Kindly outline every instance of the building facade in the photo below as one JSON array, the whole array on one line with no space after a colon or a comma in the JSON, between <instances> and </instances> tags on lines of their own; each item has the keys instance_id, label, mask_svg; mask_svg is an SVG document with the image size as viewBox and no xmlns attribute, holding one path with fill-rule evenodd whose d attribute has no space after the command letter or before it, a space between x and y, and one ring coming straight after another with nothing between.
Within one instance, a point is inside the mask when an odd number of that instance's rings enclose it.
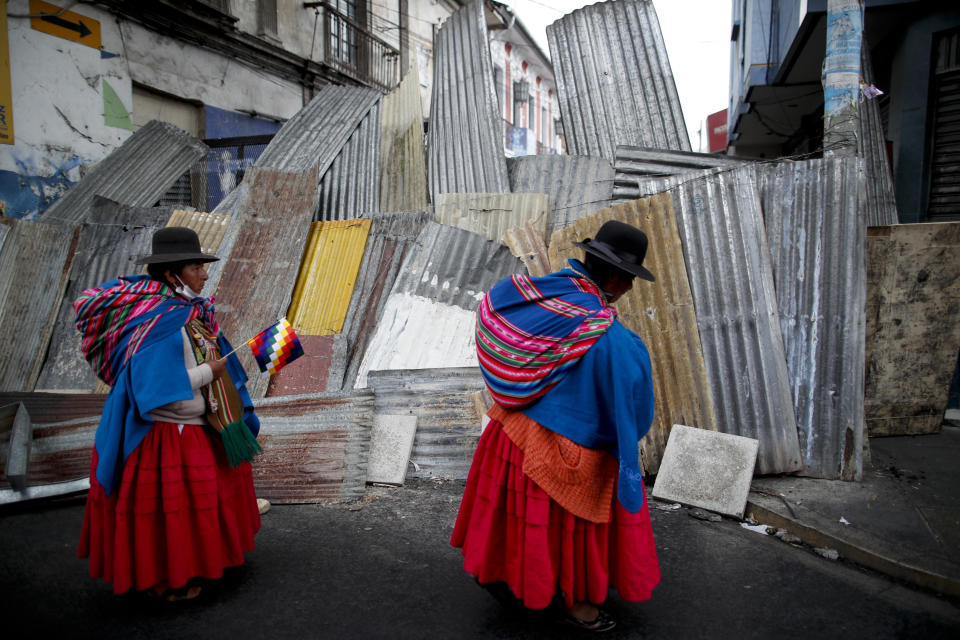
<instances>
[{"instance_id":1,"label":"building facade","mask_svg":"<svg viewBox=\"0 0 960 640\"><path fill-rule=\"evenodd\" d=\"M901 222L960 220L960 84L960 6L955 2L927 1L864 0L863 4L863 46L869 53L869 66L861 68L861 85L873 84L885 93L878 97L880 117ZM826 45L827 0L734 0L731 39L731 67L728 130L729 152L749 157L815 156L822 147L824 99L821 77Z\"/></svg>"}]
</instances>

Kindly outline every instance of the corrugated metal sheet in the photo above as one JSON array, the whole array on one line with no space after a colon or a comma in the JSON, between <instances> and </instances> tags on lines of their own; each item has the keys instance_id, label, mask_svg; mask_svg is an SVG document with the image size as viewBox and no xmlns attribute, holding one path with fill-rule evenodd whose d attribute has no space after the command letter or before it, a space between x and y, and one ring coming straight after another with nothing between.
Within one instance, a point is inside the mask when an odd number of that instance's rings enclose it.
<instances>
[{"instance_id":1,"label":"corrugated metal sheet","mask_svg":"<svg viewBox=\"0 0 960 640\"><path fill-rule=\"evenodd\" d=\"M798 162L783 162L762 167L760 186L783 339L803 460L802 475L831 479L862 480L865 302L866 295L864 182L863 161L856 158L831 158Z\"/></svg>"},{"instance_id":2,"label":"corrugated metal sheet","mask_svg":"<svg viewBox=\"0 0 960 640\"><path fill-rule=\"evenodd\" d=\"M374 410L374 398L372 392L359 391L346 394L322 394L266 398L255 402L255 410L262 424L258 439L264 450L253 465L255 490L258 496L279 504L294 504L357 500L364 496Z\"/></svg>"},{"instance_id":3,"label":"corrugated metal sheet","mask_svg":"<svg viewBox=\"0 0 960 640\"><path fill-rule=\"evenodd\" d=\"M71 188L40 215L39 219L48 222L78 222L83 220L90 210L96 194L124 204L135 206L151 206L159 201L162 195L195 163L210 151L207 146L184 131L168 123L151 121L134 133L118 148L90 169L86 176Z\"/></svg>"},{"instance_id":4,"label":"corrugated metal sheet","mask_svg":"<svg viewBox=\"0 0 960 640\"><path fill-rule=\"evenodd\" d=\"M741 166L749 160L720 155L666 150L624 145L617 145L616 150L616 158L615 162L616 180L613 193L614 199L620 201L630 200L640 197L645 193L644 184L651 178L660 178L689 172L722 167L728 168Z\"/></svg>"},{"instance_id":5,"label":"corrugated metal sheet","mask_svg":"<svg viewBox=\"0 0 960 640\"><path fill-rule=\"evenodd\" d=\"M511 189L515 193L547 193L550 199L550 214L546 224L546 237L550 236L554 231L567 227L580 218L610 206L614 184L614 171L610 161L597 157L556 155L534 155L507 159Z\"/></svg>"},{"instance_id":6,"label":"corrugated metal sheet","mask_svg":"<svg viewBox=\"0 0 960 640\"><path fill-rule=\"evenodd\" d=\"M621 0L587 6L563 17L546 28L556 79L565 140L570 154L602 157L614 163L617 145L634 145L662 149L689 151L690 145L677 91L653 3L649 0Z\"/></svg>"},{"instance_id":7,"label":"corrugated metal sheet","mask_svg":"<svg viewBox=\"0 0 960 640\"><path fill-rule=\"evenodd\" d=\"M615 206L578 221L571 227L557 232L551 237L550 258L553 271L565 268L569 258L582 259L584 252L570 243L594 236L604 222L616 219L646 231L649 241L648 252L644 263L657 277L656 283L635 279L633 288L615 304L620 321L643 339L651 355L656 403L654 422L649 433L641 442L640 460L645 473L657 474L673 424L679 424L716 431L717 423L701 346L693 300L684 262L683 252L670 196L663 194Z\"/></svg>"},{"instance_id":8,"label":"corrugated metal sheet","mask_svg":"<svg viewBox=\"0 0 960 640\"><path fill-rule=\"evenodd\" d=\"M506 231L530 221L534 221L541 232L545 232L547 219L549 215L549 197L542 193L491 194L485 193L444 193L437 195L435 201L434 218L436 222L470 231L491 240L499 242Z\"/></svg>"},{"instance_id":9,"label":"corrugated metal sheet","mask_svg":"<svg viewBox=\"0 0 960 640\"><path fill-rule=\"evenodd\" d=\"M374 370L431 368L469 366L475 362L474 330L476 305L490 287L505 276L523 271L522 263L504 246L467 231L434 223L428 223L418 237L415 246L410 250L377 323L376 331L369 343L360 366L355 387L365 387L367 372Z\"/></svg>"},{"instance_id":10,"label":"corrugated metal sheet","mask_svg":"<svg viewBox=\"0 0 960 640\"><path fill-rule=\"evenodd\" d=\"M206 212L175 210L165 226L181 226L190 228L197 232L203 252L216 255L230 222L230 216L221 214Z\"/></svg>"},{"instance_id":11,"label":"corrugated metal sheet","mask_svg":"<svg viewBox=\"0 0 960 640\"><path fill-rule=\"evenodd\" d=\"M256 182L259 171L256 167L251 166L246 169L243 181L218 204L213 213L215 215L224 215L228 217L228 221L217 255L221 260L217 262L210 263L207 268L208 278L205 288L208 294L217 291L226 260L230 255L246 219L247 206L250 198L250 186Z\"/></svg>"},{"instance_id":12,"label":"corrugated metal sheet","mask_svg":"<svg viewBox=\"0 0 960 640\"><path fill-rule=\"evenodd\" d=\"M271 374L266 397L309 394L341 390L343 384L344 368L346 361L347 339L341 334L319 336L298 335L305 355L297 359L295 366L287 366L275 374Z\"/></svg>"},{"instance_id":13,"label":"corrugated metal sheet","mask_svg":"<svg viewBox=\"0 0 960 640\"><path fill-rule=\"evenodd\" d=\"M865 159L866 183L866 226L879 226L898 224L898 215L891 172L891 168L886 149L886 139L880 115L878 100L861 100L859 107L858 156ZM864 42L861 48L861 67L863 78L862 82L867 85L873 84L874 78L869 47Z\"/></svg>"},{"instance_id":14,"label":"corrugated metal sheet","mask_svg":"<svg viewBox=\"0 0 960 640\"><path fill-rule=\"evenodd\" d=\"M376 328L376 324L408 252L425 225L429 222L429 215L425 212L375 214L373 218L364 254L357 277L353 295L342 330L347 342L345 369L343 380L344 390L353 388L363 356Z\"/></svg>"},{"instance_id":15,"label":"corrugated metal sheet","mask_svg":"<svg viewBox=\"0 0 960 640\"><path fill-rule=\"evenodd\" d=\"M868 229L866 324L865 415L870 436L909 435L940 432L960 343L960 222L936 223L895 225Z\"/></svg>"},{"instance_id":16,"label":"corrugated metal sheet","mask_svg":"<svg viewBox=\"0 0 960 640\"><path fill-rule=\"evenodd\" d=\"M315 335L333 334L341 331L353 290L371 224L371 220L356 220L317 222L313 223L289 308L288 317L298 334Z\"/></svg>"},{"instance_id":17,"label":"corrugated metal sheet","mask_svg":"<svg viewBox=\"0 0 960 640\"><path fill-rule=\"evenodd\" d=\"M49 224L38 222L0 218L0 225L11 225L0 255L0 325L4 330L0 336L0 391L32 391L39 376L46 349L54 328L62 296L67 286L69 273L77 241L77 228L70 224Z\"/></svg>"},{"instance_id":18,"label":"corrugated metal sheet","mask_svg":"<svg viewBox=\"0 0 960 640\"><path fill-rule=\"evenodd\" d=\"M532 276L543 276L550 272L550 267L546 244L542 231L532 219L521 226L507 230L504 234L503 241L510 249L513 255L522 260L527 269L527 273Z\"/></svg>"},{"instance_id":19,"label":"corrugated metal sheet","mask_svg":"<svg viewBox=\"0 0 960 640\"><path fill-rule=\"evenodd\" d=\"M763 225L757 179L752 168L688 174L663 179L660 186L671 193L681 239L719 431L758 439L759 449L756 471L762 475L800 470L802 462L768 248Z\"/></svg>"},{"instance_id":20,"label":"corrugated metal sheet","mask_svg":"<svg viewBox=\"0 0 960 640\"><path fill-rule=\"evenodd\" d=\"M243 204L246 214L222 272L216 292L218 318L228 337L237 343L251 338L286 314L302 258L310 223L317 201L317 178L315 170L294 174L260 168L256 173L247 198ZM247 384L253 398L262 397L266 390L267 381L257 376ZM258 371L249 349L239 349L238 354L247 371Z\"/></svg>"},{"instance_id":21,"label":"corrugated metal sheet","mask_svg":"<svg viewBox=\"0 0 960 640\"><path fill-rule=\"evenodd\" d=\"M33 428L27 479L28 487L80 479L89 475L94 439L105 399L105 395L81 394L10 393L0 393L0 406L22 402L28 411ZM0 439L0 459L5 465L6 442ZM7 488L9 485L4 477L0 483L0 488Z\"/></svg>"},{"instance_id":22,"label":"corrugated metal sheet","mask_svg":"<svg viewBox=\"0 0 960 640\"><path fill-rule=\"evenodd\" d=\"M375 414L380 415L416 415L417 428L410 460L413 468L408 470L407 477L465 479L481 433L481 417L474 405L473 395L484 387L483 379L477 367L384 371L370 372L369 383L375 394Z\"/></svg>"},{"instance_id":23,"label":"corrugated metal sheet","mask_svg":"<svg viewBox=\"0 0 960 640\"><path fill-rule=\"evenodd\" d=\"M253 166L287 172L300 172L316 169L318 176L323 176L351 135L355 132L361 121L380 99L381 94L376 90L351 86L327 85L305 107L284 124L264 150Z\"/></svg>"},{"instance_id":24,"label":"corrugated metal sheet","mask_svg":"<svg viewBox=\"0 0 960 640\"><path fill-rule=\"evenodd\" d=\"M484 0L474 0L447 18L437 33L434 50L434 70L427 149L429 190L434 203L440 193L508 193L510 189L503 149L503 125L500 117L487 35Z\"/></svg>"},{"instance_id":25,"label":"corrugated metal sheet","mask_svg":"<svg viewBox=\"0 0 960 640\"><path fill-rule=\"evenodd\" d=\"M134 264L136 259L151 252L153 232L165 224L171 215L171 207L130 207L95 195L89 222L80 225L78 241L70 273L70 282L60 305L46 360L36 385L37 391L93 392L97 387L97 379L90 366L80 353L80 334L76 328L72 304L84 290L121 276L143 273L143 266Z\"/></svg>"},{"instance_id":26,"label":"corrugated metal sheet","mask_svg":"<svg viewBox=\"0 0 960 640\"><path fill-rule=\"evenodd\" d=\"M321 179L319 208L315 220L350 220L379 211L380 175L380 110L378 102L368 112Z\"/></svg>"},{"instance_id":27,"label":"corrugated metal sheet","mask_svg":"<svg viewBox=\"0 0 960 640\"><path fill-rule=\"evenodd\" d=\"M387 212L425 210L428 206L426 167L424 149L423 116L418 73L413 67L394 91L384 97L381 103L381 162L380 209Z\"/></svg>"}]
</instances>

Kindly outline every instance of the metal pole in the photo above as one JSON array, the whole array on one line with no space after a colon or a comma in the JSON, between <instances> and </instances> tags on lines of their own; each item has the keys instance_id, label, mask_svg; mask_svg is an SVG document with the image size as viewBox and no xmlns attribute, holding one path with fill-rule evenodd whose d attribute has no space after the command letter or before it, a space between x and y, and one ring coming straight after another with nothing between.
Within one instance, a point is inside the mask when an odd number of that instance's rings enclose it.
<instances>
[{"instance_id":1,"label":"metal pole","mask_svg":"<svg viewBox=\"0 0 960 640\"><path fill-rule=\"evenodd\" d=\"M827 0L826 50L823 67L822 81L824 90L824 127L823 148L826 155L853 156L857 154L857 138L859 127L859 101L860 53L862 43L863 15L861 0Z\"/></svg>"}]
</instances>

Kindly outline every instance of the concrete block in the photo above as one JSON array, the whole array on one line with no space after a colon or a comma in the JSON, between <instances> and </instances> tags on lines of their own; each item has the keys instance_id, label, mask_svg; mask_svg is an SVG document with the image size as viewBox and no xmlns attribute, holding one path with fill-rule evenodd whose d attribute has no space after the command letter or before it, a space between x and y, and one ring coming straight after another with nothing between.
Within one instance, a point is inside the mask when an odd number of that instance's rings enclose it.
<instances>
[{"instance_id":1,"label":"concrete block","mask_svg":"<svg viewBox=\"0 0 960 640\"><path fill-rule=\"evenodd\" d=\"M10 434L5 458L4 473L12 488L17 491L23 491L26 487L32 437L32 425L30 417L23 403L17 403L0 407L0 434Z\"/></svg>"},{"instance_id":2,"label":"concrete block","mask_svg":"<svg viewBox=\"0 0 960 640\"><path fill-rule=\"evenodd\" d=\"M376 414L374 418L374 424L371 436L371 447L368 465L367 482L371 482L400 485L404 483L406 472L413 446L417 422L417 415L384 415Z\"/></svg>"},{"instance_id":3,"label":"concrete block","mask_svg":"<svg viewBox=\"0 0 960 640\"><path fill-rule=\"evenodd\" d=\"M716 432L675 424L671 431L652 493L655 498L682 503L739 518L743 516L756 462L758 450L758 440L752 438Z\"/></svg>"}]
</instances>

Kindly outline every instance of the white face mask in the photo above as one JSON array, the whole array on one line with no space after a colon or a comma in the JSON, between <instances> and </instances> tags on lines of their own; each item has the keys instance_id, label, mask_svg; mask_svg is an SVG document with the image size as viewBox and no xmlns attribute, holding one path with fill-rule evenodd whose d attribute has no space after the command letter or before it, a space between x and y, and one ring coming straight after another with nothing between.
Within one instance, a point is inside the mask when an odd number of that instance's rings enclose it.
<instances>
[{"instance_id":1,"label":"white face mask","mask_svg":"<svg viewBox=\"0 0 960 640\"><path fill-rule=\"evenodd\" d=\"M174 276L180 284L175 289L176 292L183 297L189 300L199 297L201 297L201 293L196 292L190 287L184 283L178 276Z\"/></svg>"}]
</instances>

